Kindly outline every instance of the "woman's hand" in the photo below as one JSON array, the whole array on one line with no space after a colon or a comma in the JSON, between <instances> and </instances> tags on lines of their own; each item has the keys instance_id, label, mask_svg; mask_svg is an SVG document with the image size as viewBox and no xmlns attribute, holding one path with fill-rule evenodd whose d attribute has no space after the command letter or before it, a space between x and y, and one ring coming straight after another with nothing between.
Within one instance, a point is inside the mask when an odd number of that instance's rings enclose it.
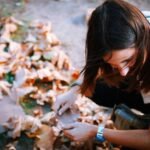
<instances>
[{"instance_id":1,"label":"woman's hand","mask_svg":"<svg viewBox=\"0 0 150 150\"><path fill-rule=\"evenodd\" d=\"M71 105L73 105L78 96L78 95L77 91L79 87L73 87L73 88L69 90L69 91L58 96L57 97L55 102L53 106L54 111L60 115L62 115L67 109L71 107Z\"/></svg>"},{"instance_id":2,"label":"woman's hand","mask_svg":"<svg viewBox=\"0 0 150 150\"><path fill-rule=\"evenodd\" d=\"M98 127L94 125L86 123L74 122L76 123L68 124L63 127L64 131L64 135L71 139L71 140L78 141L78 142L87 141L87 140L96 136Z\"/></svg>"}]
</instances>

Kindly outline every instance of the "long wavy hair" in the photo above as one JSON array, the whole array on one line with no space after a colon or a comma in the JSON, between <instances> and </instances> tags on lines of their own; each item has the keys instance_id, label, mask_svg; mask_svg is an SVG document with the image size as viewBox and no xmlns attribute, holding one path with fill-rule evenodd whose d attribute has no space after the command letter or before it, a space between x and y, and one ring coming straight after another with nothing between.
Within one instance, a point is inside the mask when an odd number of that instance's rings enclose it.
<instances>
[{"instance_id":1,"label":"long wavy hair","mask_svg":"<svg viewBox=\"0 0 150 150\"><path fill-rule=\"evenodd\" d=\"M86 41L86 62L85 66L82 71L83 75L83 82L81 86L81 93L84 94L88 91L93 92L97 79L104 79L108 85L113 86L119 87L123 83L128 83L127 90L133 90L137 89L146 92L150 91L150 24L140 10L134 6L122 0L106 0L103 4L96 8L93 12L88 23L88 29ZM122 77L118 71L114 69L108 64L104 62L103 57L107 54L112 52L112 50L115 51L121 50L128 48L136 48L135 62L126 77Z\"/></svg>"}]
</instances>

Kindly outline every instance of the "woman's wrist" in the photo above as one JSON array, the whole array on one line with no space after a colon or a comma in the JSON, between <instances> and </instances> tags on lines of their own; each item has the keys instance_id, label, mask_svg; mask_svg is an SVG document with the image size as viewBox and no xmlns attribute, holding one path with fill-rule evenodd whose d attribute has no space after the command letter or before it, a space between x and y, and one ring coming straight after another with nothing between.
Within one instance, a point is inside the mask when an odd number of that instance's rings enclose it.
<instances>
[{"instance_id":1,"label":"woman's wrist","mask_svg":"<svg viewBox=\"0 0 150 150\"><path fill-rule=\"evenodd\" d=\"M95 138L96 136L96 140L102 143L103 142L106 140L104 136L104 134L105 126L101 124L100 124L97 129L97 132Z\"/></svg>"},{"instance_id":2,"label":"woman's wrist","mask_svg":"<svg viewBox=\"0 0 150 150\"><path fill-rule=\"evenodd\" d=\"M90 127L90 130L88 130L89 136L89 138L95 138L97 133L98 127L98 126L90 124L89 123Z\"/></svg>"}]
</instances>

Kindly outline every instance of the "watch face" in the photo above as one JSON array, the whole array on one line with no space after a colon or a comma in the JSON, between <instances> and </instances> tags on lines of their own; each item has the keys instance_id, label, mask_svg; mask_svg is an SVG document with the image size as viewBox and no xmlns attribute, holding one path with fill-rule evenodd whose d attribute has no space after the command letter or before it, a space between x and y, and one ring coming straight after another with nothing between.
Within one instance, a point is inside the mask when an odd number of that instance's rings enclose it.
<instances>
[{"instance_id":1,"label":"watch face","mask_svg":"<svg viewBox=\"0 0 150 150\"><path fill-rule=\"evenodd\" d=\"M60 115L55 116L57 117L58 121L64 124L67 124L72 123L76 121L77 121L77 120L79 117L80 116L79 111L77 108L73 107L71 108L66 111L61 115Z\"/></svg>"}]
</instances>

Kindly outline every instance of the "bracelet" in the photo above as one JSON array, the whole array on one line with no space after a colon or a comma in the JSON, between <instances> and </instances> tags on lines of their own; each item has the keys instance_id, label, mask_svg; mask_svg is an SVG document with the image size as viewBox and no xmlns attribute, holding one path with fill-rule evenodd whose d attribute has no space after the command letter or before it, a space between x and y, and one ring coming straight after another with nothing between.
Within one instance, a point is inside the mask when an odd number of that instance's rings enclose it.
<instances>
[{"instance_id":1,"label":"bracelet","mask_svg":"<svg viewBox=\"0 0 150 150\"><path fill-rule=\"evenodd\" d=\"M104 125L100 125L99 124L98 129L96 136L96 140L102 143L106 140L103 135L104 127L105 129Z\"/></svg>"}]
</instances>

